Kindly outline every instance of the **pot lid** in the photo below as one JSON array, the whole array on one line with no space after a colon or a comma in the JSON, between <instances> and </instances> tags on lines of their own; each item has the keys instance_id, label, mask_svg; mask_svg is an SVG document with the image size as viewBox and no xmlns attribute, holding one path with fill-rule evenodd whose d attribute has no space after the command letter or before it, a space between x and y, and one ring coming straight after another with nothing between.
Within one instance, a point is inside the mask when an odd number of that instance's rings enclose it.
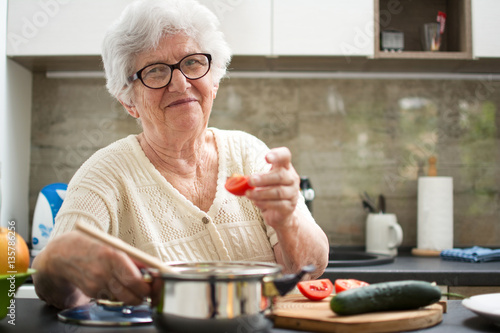
<instances>
[{"instance_id":1,"label":"pot lid","mask_svg":"<svg viewBox=\"0 0 500 333\"><path fill-rule=\"evenodd\" d=\"M277 274L281 272L281 266L273 263L251 262L245 262L237 261L233 262L193 262L173 263L168 265L180 274L161 273L162 278L166 278L180 280L205 280L208 278L219 280L226 279L259 279L265 276Z\"/></svg>"}]
</instances>

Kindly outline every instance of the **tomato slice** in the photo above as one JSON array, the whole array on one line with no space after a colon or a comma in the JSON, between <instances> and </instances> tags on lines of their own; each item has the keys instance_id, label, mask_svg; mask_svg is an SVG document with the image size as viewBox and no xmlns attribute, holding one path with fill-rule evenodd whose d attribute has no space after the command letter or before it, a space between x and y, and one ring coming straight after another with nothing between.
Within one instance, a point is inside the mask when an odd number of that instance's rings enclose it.
<instances>
[{"instance_id":1,"label":"tomato slice","mask_svg":"<svg viewBox=\"0 0 500 333\"><path fill-rule=\"evenodd\" d=\"M320 279L318 280L301 281L297 285L299 291L306 297L311 300L316 301L322 300L331 294L333 290L333 286L332 282L328 279Z\"/></svg>"},{"instance_id":2,"label":"tomato slice","mask_svg":"<svg viewBox=\"0 0 500 333\"><path fill-rule=\"evenodd\" d=\"M239 196L243 196L247 190L255 188L253 186L249 185L248 180L248 176L245 176L237 174L234 174L226 180L225 187L229 192L235 195Z\"/></svg>"},{"instance_id":3,"label":"tomato slice","mask_svg":"<svg viewBox=\"0 0 500 333\"><path fill-rule=\"evenodd\" d=\"M362 281L354 279L336 279L335 282L335 290L337 294L341 292L346 290L361 287L370 285L369 284L369 283Z\"/></svg>"}]
</instances>

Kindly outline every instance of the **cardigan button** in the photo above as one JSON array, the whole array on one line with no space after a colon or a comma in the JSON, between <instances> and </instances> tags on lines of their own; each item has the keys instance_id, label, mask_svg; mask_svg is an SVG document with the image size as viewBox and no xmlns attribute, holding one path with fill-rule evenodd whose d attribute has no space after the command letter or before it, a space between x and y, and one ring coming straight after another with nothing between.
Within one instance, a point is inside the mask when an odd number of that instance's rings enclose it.
<instances>
[{"instance_id":1,"label":"cardigan button","mask_svg":"<svg viewBox=\"0 0 500 333\"><path fill-rule=\"evenodd\" d=\"M204 224L208 224L209 223L209 219L207 217L203 217L202 220L202 221Z\"/></svg>"}]
</instances>

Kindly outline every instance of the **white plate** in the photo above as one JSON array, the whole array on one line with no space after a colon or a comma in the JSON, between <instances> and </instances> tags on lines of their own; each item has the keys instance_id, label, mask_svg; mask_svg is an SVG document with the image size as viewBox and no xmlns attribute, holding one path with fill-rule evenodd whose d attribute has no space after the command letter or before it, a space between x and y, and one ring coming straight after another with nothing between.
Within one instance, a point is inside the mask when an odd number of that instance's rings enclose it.
<instances>
[{"instance_id":1,"label":"white plate","mask_svg":"<svg viewBox=\"0 0 500 333\"><path fill-rule=\"evenodd\" d=\"M462 301L462 305L475 313L479 315L487 318L493 321L496 325L500 325L500 293L495 293L491 294L486 294L473 296Z\"/></svg>"}]
</instances>

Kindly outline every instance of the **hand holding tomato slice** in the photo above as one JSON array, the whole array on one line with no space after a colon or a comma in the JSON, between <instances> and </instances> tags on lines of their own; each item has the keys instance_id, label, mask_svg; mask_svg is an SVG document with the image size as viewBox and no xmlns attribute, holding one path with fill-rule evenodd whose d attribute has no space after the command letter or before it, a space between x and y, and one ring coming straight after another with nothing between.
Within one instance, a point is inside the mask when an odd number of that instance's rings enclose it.
<instances>
[{"instance_id":1,"label":"hand holding tomato slice","mask_svg":"<svg viewBox=\"0 0 500 333\"><path fill-rule=\"evenodd\" d=\"M337 294L346 290L361 287L370 285L369 284L369 283L362 281L354 279L336 279L335 282L335 291Z\"/></svg>"},{"instance_id":2,"label":"hand holding tomato slice","mask_svg":"<svg viewBox=\"0 0 500 333\"><path fill-rule=\"evenodd\" d=\"M298 289L304 296L313 301L318 301L323 299L327 297L331 294L333 290L333 286L332 282L328 279L321 279L317 280L302 281L297 284Z\"/></svg>"},{"instance_id":3,"label":"hand holding tomato slice","mask_svg":"<svg viewBox=\"0 0 500 333\"><path fill-rule=\"evenodd\" d=\"M245 195L246 191L254 188L253 186L249 185L248 180L249 176L245 176L237 174L234 174L226 180L225 187L229 192L233 194L238 196L242 196Z\"/></svg>"}]
</instances>

